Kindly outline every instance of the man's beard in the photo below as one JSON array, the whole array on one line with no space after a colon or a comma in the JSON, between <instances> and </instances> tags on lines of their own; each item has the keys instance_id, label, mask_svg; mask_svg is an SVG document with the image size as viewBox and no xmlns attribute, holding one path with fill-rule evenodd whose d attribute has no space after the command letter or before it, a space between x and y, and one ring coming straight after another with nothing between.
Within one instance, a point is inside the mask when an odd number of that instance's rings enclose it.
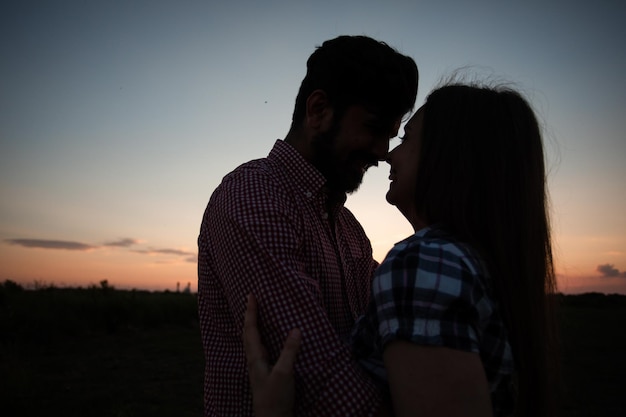
<instances>
[{"instance_id":1,"label":"man's beard","mask_svg":"<svg viewBox=\"0 0 626 417\"><path fill-rule=\"evenodd\" d=\"M333 126L328 132L320 133L313 142L314 155L313 156L313 165L323 174L326 179L326 185L331 192L336 193L350 193L354 192L358 189L362 182L364 174L360 169L353 169L358 162L366 161L370 165L377 165L377 159L369 153L358 151L351 152L344 161L340 157L335 146L338 132L338 126Z\"/></svg>"}]
</instances>

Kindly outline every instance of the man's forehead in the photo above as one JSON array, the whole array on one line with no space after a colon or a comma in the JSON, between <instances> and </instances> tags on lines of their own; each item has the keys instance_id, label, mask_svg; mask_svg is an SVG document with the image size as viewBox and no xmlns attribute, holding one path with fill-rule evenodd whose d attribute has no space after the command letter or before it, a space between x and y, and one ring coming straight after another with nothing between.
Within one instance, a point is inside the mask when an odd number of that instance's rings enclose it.
<instances>
[{"instance_id":1,"label":"man's forehead","mask_svg":"<svg viewBox=\"0 0 626 417\"><path fill-rule=\"evenodd\" d=\"M368 119L381 125L386 125L396 129L399 128L402 118L401 116L393 116L380 110L364 107L365 114Z\"/></svg>"},{"instance_id":2,"label":"man's forehead","mask_svg":"<svg viewBox=\"0 0 626 417\"><path fill-rule=\"evenodd\" d=\"M379 126L388 128L391 135L396 136L400 128L402 121L402 117L398 116L399 117L392 118L388 115L384 115L379 113L368 112L368 117L370 117L370 121L375 124Z\"/></svg>"}]
</instances>

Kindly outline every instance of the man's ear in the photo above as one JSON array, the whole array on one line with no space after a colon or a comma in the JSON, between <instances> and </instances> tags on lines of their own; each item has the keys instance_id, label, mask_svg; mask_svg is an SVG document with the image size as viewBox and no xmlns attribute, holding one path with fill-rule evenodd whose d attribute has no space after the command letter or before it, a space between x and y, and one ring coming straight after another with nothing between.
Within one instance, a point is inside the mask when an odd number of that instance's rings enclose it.
<instances>
[{"instance_id":1,"label":"man's ear","mask_svg":"<svg viewBox=\"0 0 626 417\"><path fill-rule=\"evenodd\" d=\"M306 113L305 122L308 128L317 131L324 132L329 130L332 125L333 119L333 109L326 93L322 90L319 89L312 92L308 97L306 103Z\"/></svg>"}]
</instances>

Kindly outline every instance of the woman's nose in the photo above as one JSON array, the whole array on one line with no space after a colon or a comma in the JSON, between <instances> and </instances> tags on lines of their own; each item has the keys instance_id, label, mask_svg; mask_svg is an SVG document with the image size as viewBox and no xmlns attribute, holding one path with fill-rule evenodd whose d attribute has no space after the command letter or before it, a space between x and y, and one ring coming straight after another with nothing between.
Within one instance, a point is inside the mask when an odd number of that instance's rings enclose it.
<instances>
[{"instance_id":1,"label":"woman's nose","mask_svg":"<svg viewBox=\"0 0 626 417\"><path fill-rule=\"evenodd\" d=\"M391 163L392 155L395 149L394 147L394 150L388 151L384 159L385 161L386 162L391 165Z\"/></svg>"}]
</instances>

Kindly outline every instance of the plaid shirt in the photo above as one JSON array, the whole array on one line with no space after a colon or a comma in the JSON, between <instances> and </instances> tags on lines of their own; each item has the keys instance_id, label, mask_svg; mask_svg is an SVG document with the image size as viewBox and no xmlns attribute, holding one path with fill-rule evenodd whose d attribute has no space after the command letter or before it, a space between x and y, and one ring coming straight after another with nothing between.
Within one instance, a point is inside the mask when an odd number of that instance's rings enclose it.
<instances>
[{"instance_id":1,"label":"plaid shirt","mask_svg":"<svg viewBox=\"0 0 626 417\"><path fill-rule=\"evenodd\" d=\"M479 353L489 382L495 416L507 415L511 413L513 405L512 374L514 370L513 358L503 322L498 313L495 303L490 294L490 280L480 257L469 247L455 240L440 229L427 227L394 246L377 271L372 286L372 301L365 316L359 320L352 336L353 349L360 362L382 384L386 385L387 377L382 358L385 345L396 338L422 345L443 346L460 350Z\"/></svg>"},{"instance_id":2,"label":"plaid shirt","mask_svg":"<svg viewBox=\"0 0 626 417\"><path fill-rule=\"evenodd\" d=\"M381 395L376 384L352 357L348 340L356 318L363 314L369 300L371 279L377 264L372 257L371 245L359 223L343 205L345 198L329 210L324 177L287 143L278 140L267 158L244 164L225 177L210 199L204 216L198 241L199 312L205 360L205 416L252 416L252 404L242 340L243 319L246 295L253 292L259 301L259 323L271 362L276 360L289 330L298 326L303 335L303 345L296 364L296 414L300 416L371 416L379 407Z\"/></svg>"}]
</instances>

